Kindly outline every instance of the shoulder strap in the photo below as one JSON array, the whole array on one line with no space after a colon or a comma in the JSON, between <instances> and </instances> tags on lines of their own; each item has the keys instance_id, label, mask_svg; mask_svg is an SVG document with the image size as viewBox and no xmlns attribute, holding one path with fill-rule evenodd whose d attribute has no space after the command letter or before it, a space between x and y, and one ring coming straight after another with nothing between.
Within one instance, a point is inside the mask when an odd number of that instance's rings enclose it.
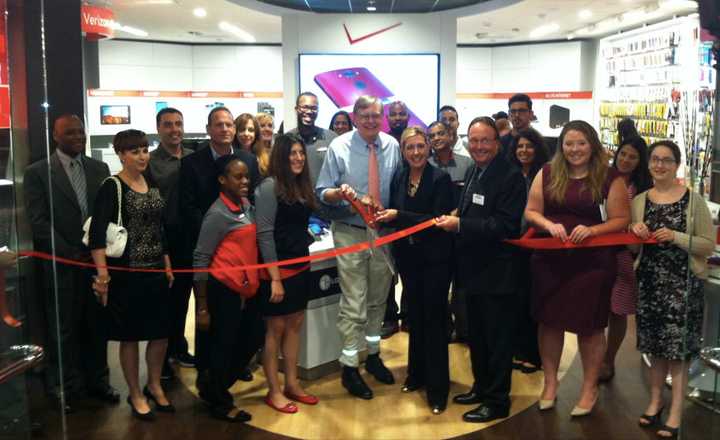
<instances>
[{"instance_id":1,"label":"shoulder strap","mask_svg":"<svg viewBox=\"0 0 720 440\"><path fill-rule=\"evenodd\" d=\"M108 178L111 179L115 182L117 189L118 211L118 215L116 224L122 227L122 203L121 184L119 180L116 176L112 176Z\"/></svg>"}]
</instances>

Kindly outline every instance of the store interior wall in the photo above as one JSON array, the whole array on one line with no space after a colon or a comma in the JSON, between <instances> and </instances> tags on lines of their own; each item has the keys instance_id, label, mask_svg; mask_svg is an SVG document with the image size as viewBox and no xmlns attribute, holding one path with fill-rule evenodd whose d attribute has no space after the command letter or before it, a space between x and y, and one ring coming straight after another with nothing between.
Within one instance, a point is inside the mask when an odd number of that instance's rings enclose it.
<instances>
[{"instance_id":1,"label":"store interior wall","mask_svg":"<svg viewBox=\"0 0 720 440\"><path fill-rule=\"evenodd\" d=\"M276 126L283 120L283 110L293 112L295 93L298 87L296 69L283 69L289 63L297 68L297 54L301 52L298 40L293 41L287 51L281 46L192 45L120 40L108 40L99 42L99 87L104 90L161 91L245 91L279 93L285 97L264 99L276 108ZM457 94L531 92L571 92L592 90L596 44L591 40L490 47L457 47L455 51L446 49L436 43L434 48L441 51L441 104L457 104L461 121L460 133L467 131L463 123L479 114L490 114L506 108L507 98L466 99L448 95L448 74L444 69L447 53L456 54L454 87ZM110 104L131 104L132 126L151 133L155 132L154 119L156 101L168 101L193 117L186 117L186 130L190 133L203 133L205 108L218 99L135 97L103 97L89 96L88 101L88 127L93 136L110 136L124 127L100 125L99 106ZM592 99L563 100L562 105L571 108L571 116L592 119ZM257 99L223 98L223 102L235 112L255 112ZM539 129L553 133L547 124L547 108L552 104L538 101L537 108ZM292 35L292 26L301 24L296 20L288 19L282 25ZM311 40L302 52L316 52ZM413 44L402 50L409 53L419 49ZM325 52L340 52L343 48L330 46ZM292 60L284 64L284 55ZM93 143L93 147L101 147L103 143ZM292 88L284 87L288 82Z\"/></svg>"}]
</instances>

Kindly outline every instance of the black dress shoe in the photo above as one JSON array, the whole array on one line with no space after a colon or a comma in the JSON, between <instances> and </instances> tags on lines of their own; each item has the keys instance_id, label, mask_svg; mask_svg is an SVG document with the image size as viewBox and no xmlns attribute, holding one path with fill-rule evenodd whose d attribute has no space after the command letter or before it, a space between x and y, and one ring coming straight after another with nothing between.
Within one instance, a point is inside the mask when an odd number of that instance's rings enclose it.
<instances>
[{"instance_id":1,"label":"black dress shoe","mask_svg":"<svg viewBox=\"0 0 720 440\"><path fill-rule=\"evenodd\" d=\"M464 405L468 405L481 403L482 400L480 396L472 390L466 393L459 394L453 397L453 402L459 404Z\"/></svg>"},{"instance_id":2,"label":"black dress shoe","mask_svg":"<svg viewBox=\"0 0 720 440\"><path fill-rule=\"evenodd\" d=\"M170 358L179 365L183 367L190 368L195 367L196 361L195 357L187 352L182 353L178 353Z\"/></svg>"},{"instance_id":3,"label":"black dress shoe","mask_svg":"<svg viewBox=\"0 0 720 440\"><path fill-rule=\"evenodd\" d=\"M104 388L98 389L92 389L87 392L88 396L107 403L114 404L118 404L120 401L120 394L112 387L108 385Z\"/></svg>"},{"instance_id":4,"label":"black dress shoe","mask_svg":"<svg viewBox=\"0 0 720 440\"><path fill-rule=\"evenodd\" d=\"M359 373L357 368L344 366L342 374L342 386L352 395L367 400L373 399L373 394L371 389L367 385Z\"/></svg>"},{"instance_id":5,"label":"black dress shoe","mask_svg":"<svg viewBox=\"0 0 720 440\"><path fill-rule=\"evenodd\" d=\"M463 416L463 420L472 423L485 423L497 419L509 417L509 408L498 408L482 404L479 407L467 412Z\"/></svg>"},{"instance_id":6,"label":"black dress shoe","mask_svg":"<svg viewBox=\"0 0 720 440\"><path fill-rule=\"evenodd\" d=\"M254 377L252 371L247 366L246 368L242 370L238 376L238 380L244 381L245 382L249 382L253 381Z\"/></svg>"},{"instance_id":7,"label":"black dress shoe","mask_svg":"<svg viewBox=\"0 0 720 440\"><path fill-rule=\"evenodd\" d=\"M133 404L130 396L127 397L127 402L131 408L132 413L133 417L143 421L155 421L155 413L151 410L146 413L141 413L137 411Z\"/></svg>"},{"instance_id":8,"label":"black dress shoe","mask_svg":"<svg viewBox=\"0 0 720 440\"><path fill-rule=\"evenodd\" d=\"M431 405L431 411L434 415L438 415L444 412L446 408L445 406L441 405Z\"/></svg>"},{"instance_id":9,"label":"black dress shoe","mask_svg":"<svg viewBox=\"0 0 720 440\"><path fill-rule=\"evenodd\" d=\"M379 356L379 354L372 354L367 357L365 364L366 370L380 382L386 384L394 384L395 382L394 378L390 370L384 365L382 360Z\"/></svg>"},{"instance_id":10,"label":"black dress shoe","mask_svg":"<svg viewBox=\"0 0 720 440\"><path fill-rule=\"evenodd\" d=\"M405 382L401 390L404 394L405 393L413 392L422 388L423 384L411 377L408 377Z\"/></svg>"},{"instance_id":11,"label":"black dress shoe","mask_svg":"<svg viewBox=\"0 0 720 440\"><path fill-rule=\"evenodd\" d=\"M156 410L160 412L171 413L175 413L176 411L175 407L170 402L166 405L161 405L146 385L143 390L143 393L146 398L154 402Z\"/></svg>"}]
</instances>

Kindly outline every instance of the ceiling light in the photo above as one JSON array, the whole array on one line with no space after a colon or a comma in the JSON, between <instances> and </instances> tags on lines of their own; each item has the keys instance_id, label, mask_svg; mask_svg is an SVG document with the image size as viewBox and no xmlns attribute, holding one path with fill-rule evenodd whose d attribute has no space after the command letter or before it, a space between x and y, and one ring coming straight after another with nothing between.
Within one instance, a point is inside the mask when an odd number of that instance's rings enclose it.
<instances>
[{"instance_id":1,"label":"ceiling light","mask_svg":"<svg viewBox=\"0 0 720 440\"><path fill-rule=\"evenodd\" d=\"M199 18L203 18L207 16L207 12L204 8L198 7L193 10L193 14L194 16Z\"/></svg>"},{"instance_id":2,"label":"ceiling light","mask_svg":"<svg viewBox=\"0 0 720 440\"><path fill-rule=\"evenodd\" d=\"M578 17L582 20L586 20L590 19L593 15L592 11L588 9L583 9L578 12Z\"/></svg>"},{"instance_id":3,"label":"ceiling light","mask_svg":"<svg viewBox=\"0 0 720 440\"><path fill-rule=\"evenodd\" d=\"M114 20L110 26L114 30L115 30L127 33L133 35L142 37L146 37L150 34L144 30L137 28L129 26L124 25Z\"/></svg>"},{"instance_id":4,"label":"ceiling light","mask_svg":"<svg viewBox=\"0 0 720 440\"><path fill-rule=\"evenodd\" d=\"M141 29L123 25L117 30L130 34L142 37L147 37L149 34L145 31Z\"/></svg>"},{"instance_id":5,"label":"ceiling light","mask_svg":"<svg viewBox=\"0 0 720 440\"><path fill-rule=\"evenodd\" d=\"M367 5L366 10L370 12L375 12L377 10L375 6L368 6Z\"/></svg>"},{"instance_id":6,"label":"ceiling light","mask_svg":"<svg viewBox=\"0 0 720 440\"><path fill-rule=\"evenodd\" d=\"M575 38L575 34L573 33L569 33L569 35L568 33L566 37L567 39L568 40L573 40Z\"/></svg>"},{"instance_id":7,"label":"ceiling light","mask_svg":"<svg viewBox=\"0 0 720 440\"><path fill-rule=\"evenodd\" d=\"M560 27L557 23L549 23L551 24L542 25L530 32L529 37L532 38L540 38L558 31Z\"/></svg>"},{"instance_id":8,"label":"ceiling light","mask_svg":"<svg viewBox=\"0 0 720 440\"><path fill-rule=\"evenodd\" d=\"M234 35L245 42L252 43L256 42L256 38L251 34L244 30L236 26L226 22L222 20L218 25L220 29L226 32L230 33Z\"/></svg>"}]
</instances>

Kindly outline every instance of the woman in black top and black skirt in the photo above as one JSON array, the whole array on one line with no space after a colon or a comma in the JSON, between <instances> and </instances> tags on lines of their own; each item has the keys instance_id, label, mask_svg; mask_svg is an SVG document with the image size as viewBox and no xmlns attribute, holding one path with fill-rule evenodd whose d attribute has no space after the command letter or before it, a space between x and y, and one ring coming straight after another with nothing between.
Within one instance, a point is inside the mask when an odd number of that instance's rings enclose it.
<instances>
[{"instance_id":1,"label":"woman in black top and black skirt","mask_svg":"<svg viewBox=\"0 0 720 440\"><path fill-rule=\"evenodd\" d=\"M169 331L169 289L174 279L168 254L163 224L164 202L157 188L150 185L142 175L149 161L148 141L144 132L137 130L124 130L114 137L113 146L122 164L122 169L117 175L105 180L97 194L89 232L89 245L94 263L98 266L93 288L101 304L107 308L108 339L120 341L119 354L121 367L129 389L128 403L134 416L143 420L151 420L155 417L145 398L154 401L157 411L170 412L176 411L166 397L159 381L166 350ZM123 225L127 231L127 243L122 256L118 258L106 257L106 230L110 222L117 222L119 208ZM138 366L138 341L148 341L146 352L148 384L140 393ZM133 272L108 270L106 265L145 269L165 269L164 273Z\"/></svg>"},{"instance_id":2,"label":"woman in black top and black skirt","mask_svg":"<svg viewBox=\"0 0 720 440\"><path fill-rule=\"evenodd\" d=\"M517 247L514 250L513 260L518 274L518 285L517 304L519 309L518 316L513 367L526 374L534 373L540 369L541 363L538 344L538 325L531 316L531 296L532 290L530 260L533 251ZM521 168L528 190L535 176L549 159L542 135L533 128L529 127L518 131L517 135L512 138L508 152L508 160ZM523 218L522 229L523 235L527 230L528 226Z\"/></svg>"},{"instance_id":3,"label":"woman in black top and black skirt","mask_svg":"<svg viewBox=\"0 0 720 440\"><path fill-rule=\"evenodd\" d=\"M271 154L268 176L256 189L255 195L258 244L263 261L267 263L310 255L308 246L314 241L307 231L310 214L317 206L309 176L305 145L301 139L288 135L281 135L276 138ZM308 264L267 268L270 280L261 282L259 294L261 311L266 320L266 336L263 354L263 366L268 381L269 391L265 399L266 404L280 412L292 414L298 411L295 401L311 405L319 403L317 397L305 393L298 380L296 367L299 347L299 336L309 296ZM278 378L278 351L282 351L286 386L281 390Z\"/></svg>"},{"instance_id":4,"label":"woman in black top and black skirt","mask_svg":"<svg viewBox=\"0 0 720 440\"><path fill-rule=\"evenodd\" d=\"M449 374L447 336L447 324L448 294L451 278L452 236L439 228L430 228L396 242L393 247L403 285L404 293L408 298L408 313L410 332L408 368L408 376L403 387L402 392L411 392L425 386L428 400L434 414L440 414L446 407L449 388ZM449 175L428 163L430 148L423 130L418 127L408 127L401 136L401 151L406 163L392 178L390 207L378 213L376 220L399 229L406 228L435 217L447 214L453 209L453 186Z\"/></svg>"}]
</instances>

